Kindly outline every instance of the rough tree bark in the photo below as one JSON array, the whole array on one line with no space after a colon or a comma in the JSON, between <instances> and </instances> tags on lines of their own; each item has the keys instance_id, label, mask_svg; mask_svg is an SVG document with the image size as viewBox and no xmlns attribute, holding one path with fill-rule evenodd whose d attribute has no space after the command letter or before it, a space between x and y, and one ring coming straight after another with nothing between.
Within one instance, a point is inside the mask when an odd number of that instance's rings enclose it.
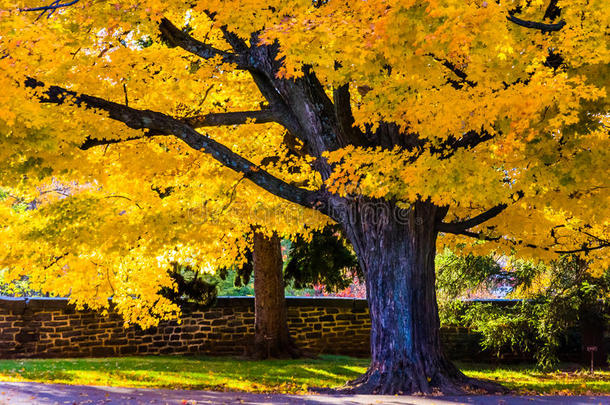
<instances>
[{"instance_id":1,"label":"rough tree bark","mask_svg":"<svg viewBox=\"0 0 610 405\"><path fill-rule=\"evenodd\" d=\"M290 337L287 321L287 312L285 296L280 239L276 234L270 237L255 231L254 235L253 262L255 302L255 333L254 340L251 350L251 356L257 359L278 358L295 358L300 356L300 352Z\"/></svg>"},{"instance_id":2,"label":"rough tree bark","mask_svg":"<svg viewBox=\"0 0 610 405\"><path fill-rule=\"evenodd\" d=\"M451 363L442 351L439 332L440 328L435 288L435 260L437 232L435 228L436 218L447 210L428 203L418 203L408 210L402 210L390 202L377 202L361 200L346 204L347 214L343 215L346 231L358 254L361 266L366 276L367 296L372 324L371 337L371 364L364 375L348 384L351 391L362 393L391 394L402 393L462 393L470 389L501 390L500 386L468 378Z\"/></svg>"}]
</instances>

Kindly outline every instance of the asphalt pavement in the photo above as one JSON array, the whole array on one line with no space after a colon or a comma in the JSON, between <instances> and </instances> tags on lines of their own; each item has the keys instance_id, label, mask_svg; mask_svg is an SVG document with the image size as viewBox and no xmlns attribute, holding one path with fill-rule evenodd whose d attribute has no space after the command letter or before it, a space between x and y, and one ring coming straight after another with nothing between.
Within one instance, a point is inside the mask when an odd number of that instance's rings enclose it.
<instances>
[{"instance_id":1,"label":"asphalt pavement","mask_svg":"<svg viewBox=\"0 0 610 405\"><path fill-rule=\"evenodd\" d=\"M447 396L429 397L407 396L343 395L312 395L254 394L230 392L148 389L32 383L28 382L0 382L0 405L89 405L93 404L114 405L180 405L227 404L334 405L340 404L355 405L371 404L406 405L543 405L555 404L578 405L583 404L610 405L610 396L510 396L506 395L492 396Z\"/></svg>"}]
</instances>

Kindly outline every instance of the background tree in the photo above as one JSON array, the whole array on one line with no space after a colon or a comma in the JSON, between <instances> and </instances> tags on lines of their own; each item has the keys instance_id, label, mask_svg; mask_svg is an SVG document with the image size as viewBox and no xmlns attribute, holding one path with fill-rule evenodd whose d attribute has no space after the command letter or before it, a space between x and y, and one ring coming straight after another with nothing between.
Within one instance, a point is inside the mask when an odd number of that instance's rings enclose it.
<instances>
[{"instance_id":1,"label":"background tree","mask_svg":"<svg viewBox=\"0 0 610 405\"><path fill-rule=\"evenodd\" d=\"M295 345L290 336L287 321L287 308L284 290L283 264L280 239L276 233L269 236L256 230L253 235L253 267L255 298L255 333L252 357L261 359L272 357L300 357L300 352Z\"/></svg>"},{"instance_id":2,"label":"background tree","mask_svg":"<svg viewBox=\"0 0 610 405\"><path fill-rule=\"evenodd\" d=\"M610 269L599 269L593 272L589 271L589 263L577 256L565 255L547 265L528 261L504 258L505 265L501 267L488 258L462 257L447 252L441 260L441 275L438 280L443 323L469 327L481 333L483 348L491 350L499 355L508 351L523 356L533 356L541 369L553 369L559 364L561 349L570 346L570 329L580 327L580 341L583 364L589 366L590 355L586 350L586 346L598 346L594 357L596 366L605 366L607 360L604 346L603 335L605 327L608 323L608 301L610 297ZM451 300L465 295L483 285L493 284L497 276L510 279L513 289L508 297L523 299L518 302L507 303L501 306L487 303L470 303ZM462 279L457 284L450 281L455 277ZM467 268L462 265L468 262L475 264Z\"/></svg>"},{"instance_id":3,"label":"background tree","mask_svg":"<svg viewBox=\"0 0 610 405\"><path fill-rule=\"evenodd\" d=\"M291 242L287 254L288 258L283 275L287 281L292 281L297 288L302 288L313 285L321 285L330 290L339 290L347 288L353 281L354 276L363 278L362 272L358 265L358 261L351 247L346 244L337 226L329 225L318 231L312 233L310 239L299 236Z\"/></svg>"},{"instance_id":4,"label":"background tree","mask_svg":"<svg viewBox=\"0 0 610 405\"><path fill-rule=\"evenodd\" d=\"M254 279L255 313L255 335L250 355L256 359L291 357L298 357L301 353L291 338L287 322L287 307L285 297L285 282L293 282L297 288L322 282L332 288L346 288L352 280L342 272L347 268L354 269L357 265L357 259L340 238L335 227L328 226L319 231L314 231L308 239L301 235L297 235L286 253L288 260L284 266L281 242L277 234L269 236L254 229L252 233L253 242L252 251L247 251L245 264L237 268L235 276L235 285L247 285L252 275ZM221 270L220 276L226 278L228 274L227 268Z\"/></svg>"},{"instance_id":5,"label":"background tree","mask_svg":"<svg viewBox=\"0 0 610 405\"><path fill-rule=\"evenodd\" d=\"M339 223L354 248L366 278L372 326L370 367L366 374L352 383L356 391L381 393L452 392L491 385L465 378L447 359L440 346L434 267L436 243L455 244L464 236L495 243L475 244L473 250L497 249L550 258L557 254L582 252L607 264L608 230L608 62L610 58L606 36L610 18L602 1L494 2L446 0L442 2L377 0L368 2L254 1L206 1L170 4L129 0L102 4L84 1L18 9L5 1L0 19L0 82L5 90L0 97L3 165L11 170L1 184L23 185L25 179L58 176L93 184L113 193L108 173L127 173L129 178L114 182L117 191L162 171L178 186L219 182L225 187L243 176L254 191L244 201L284 207L276 198L318 211ZM140 251L155 249L151 233L131 240L130 267L143 268ZM81 279L99 279L98 270L79 255L64 259L83 265ZM204 242L209 235L181 234L188 240ZM300 221L286 218L285 231ZM138 312L135 305L123 312L129 317ZM29 261L14 256L13 267ZM117 237L117 251L129 243ZM54 271L65 271L65 262L55 264ZM76 244L84 241L76 235L68 236ZM165 313L171 310L160 304L155 310ZM136 214L120 218L135 221Z\"/></svg>"},{"instance_id":6,"label":"background tree","mask_svg":"<svg viewBox=\"0 0 610 405\"><path fill-rule=\"evenodd\" d=\"M174 264L174 268L170 271L170 276L173 280L175 284L174 288L165 287L161 289L161 295L167 298L179 306L182 311L186 310L190 311L203 310L207 308L215 302L217 297L217 285L211 280L205 278L195 269Z\"/></svg>"},{"instance_id":7,"label":"background tree","mask_svg":"<svg viewBox=\"0 0 610 405\"><path fill-rule=\"evenodd\" d=\"M493 289L499 279L506 279L511 277L499 262L502 258L492 254L484 256L478 256L471 253L461 255L455 253L449 249L445 249L436 256L436 284L439 303L448 304L461 300L471 298L477 298L475 294L482 289L483 291Z\"/></svg>"}]
</instances>

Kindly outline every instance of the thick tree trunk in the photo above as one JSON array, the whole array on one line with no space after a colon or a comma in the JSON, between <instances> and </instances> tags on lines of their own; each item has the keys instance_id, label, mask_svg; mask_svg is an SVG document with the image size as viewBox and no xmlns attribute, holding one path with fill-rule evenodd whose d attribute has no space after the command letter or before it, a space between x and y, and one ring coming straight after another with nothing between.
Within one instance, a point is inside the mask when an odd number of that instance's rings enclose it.
<instances>
[{"instance_id":1,"label":"thick tree trunk","mask_svg":"<svg viewBox=\"0 0 610 405\"><path fill-rule=\"evenodd\" d=\"M434 223L440 209L431 204L421 203L409 210L402 210L391 203L359 201L348 203L348 215L343 215L346 231L356 250L366 277L367 295L372 323L371 338L371 363L366 373L358 379L349 383L352 391L363 393L390 394L431 393L462 393L471 388L482 388L488 391L496 391L499 386L467 378L447 359L441 348L438 311L435 289L435 248L437 236Z\"/></svg>"},{"instance_id":2,"label":"thick tree trunk","mask_svg":"<svg viewBox=\"0 0 610 405\"><path fill-rule=\"evenodd\" d=\"M290 337L287 322L287 311L285 298L280 239L277 235L268 237L261 233L254 231L253 266L254 272L255 312L255 335L251 354L255 359L278 358L297 358L300 354Z\"/></svg>"}]
</instances>

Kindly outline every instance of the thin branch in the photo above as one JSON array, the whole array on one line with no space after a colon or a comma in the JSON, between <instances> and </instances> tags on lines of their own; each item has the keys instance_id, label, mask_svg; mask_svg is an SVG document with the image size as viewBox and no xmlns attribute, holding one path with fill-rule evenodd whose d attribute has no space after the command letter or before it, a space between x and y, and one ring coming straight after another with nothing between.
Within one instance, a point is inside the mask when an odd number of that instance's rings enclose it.
<instances>
[{"instance_id":1,"label":"thin branch","mask_svg":"<svg viewBox=\"0 0 610 405\"><path fill-rule=\"evenodd\" d=\"M229 30L227 26L225 25L220 27L221 32L222 32L226 42L232 47L234 51L240 54L244 54L248 52L249 48L246 42L237 35ZM210 21L215 22L216 13L208 10L204 10L204 12L210 20Z\"/></svg>"},{"instance_id":2,"label":"thin branch","mask_svg":"<svg viewBox=\"0 0 610 405\"><path fill-rule=\"evenodd\" d=\"M248 179L258 186L279 197L303 206L325 212L327 195L321 191L312 191L296 187L272 175L258 166L209 137L199 133L192 127L184 122L161 113L149 110L139 110L97 97L78 93L56 86L45 87L43 83L32 78L27 78L24 83L27 87L38 90L37 98L41 103L66 104L71 104L88 109L93 109L97 112L103 111L112 119L123 123L132 129L144 129L149 130L154 134L171 134L179 138L192 148L208 154L224 166L244 175Z\"/></svg>"},{"instance_id":3,"label":"thin branch","mask_svg":"<svg viewBox=\"0 0 610 405\"><path fill-rule=\"evenodd\" d=\"M494 135L485 130L479 131L470 131L464 134L461 138L450 137L438 146L431 146L429 149L432 154L440 155L439 160L447 159L453 156L459 149L472 149L478 145L494 138Z\"/></svg>"},{"instance_id":4,"label":"thin branch","mask_svg":"<svg viewBox=\"0 0 610 405\"><path fill-rule=\"evenodd\" d=\"M587 246L583 246L583 247L579 249L567 250L561 250L555 251L555 253L562 254L569 254L583 252L588 253L588 252L609 247L610 247L610 244L605 243L607 244L599 244L601 245L591 247Z\"/></svg>"},{"instance_id":5,"label":"thin branch","mask_svg":"<svg viewBox=\"0 0 610 405\"><path fill-rule=\"evenodd\" d=\"M56 189L45 190L40 192L39 195L40 196L47 194L54 193L67 197L71 196L70 192L68 191L64 191L64 189L60 188L54 188Z\"/></svg>"},{"instance_id":6,"label":"thin branch","mask_svg":"<svg viewBox=\"0 0 610 405\"><path fill-rule=\"evenodd\" d=\"M214 88L214 84L211 84L206 90L203 96L200 101L199 100L198 106L202 106L205 102L212 89Z\"/></svg>"},{"instance_id":7,"label":"thin branch","mask_svg":"<svg viewBox=\"0 0 610 405\"><path fill-rule=\"evenodd\" d=\"M62 259L68 256L68 252L66 252L59 256L55 256L53 260L48 265L44 266L44 269L47 270L49 269L56 264Z\"/></svg>"},{"instance_id":8,"label":"thin branch","mask_svg":"<svg viewBox=\"0 0 610 405\"><path fill-rule=\"evenodd\" d=\"M515 246L522 246L551 252L560 254L586 253L605 248L610 247L610 243L606 242L601 242L595 246L591 246L585 243L582 244L580 248L565 250L556 250L550 247L536 245L531 243L526 243L521 240L516 240L500 237L494 237L486 235L482 232L473 232L466 230L462 231L456 232L446 232L449 233L465 236L477 239L479 240L497 242L503 240Z\"/></svg>"},{"instance_id":9,"label":"thin branch","mask_svg":"<svg viewBox=\"0 0 610 405\"><path fill-rule=\"evenodd\" d=\"M262 123L277 122L276 114L271 109L265 109L261 110L245 111L236 112L214 113L204 114L185 118L184 121L194 128L216 126L223 126L244 124L250 120L254 121L256 123Z\"/></svg>"},{"instance_id":10,"label":"thin branch","mask_svg":"<svg viewBox=\"0 0 610 405\"><path fill-rule=\"evenodd\" d=\"M152 135L146 134L146 135L124 138L126 139L101 139L86 137L84 142L77 147L82 150L87 150L99 146L107 146L112 144L121 143L134 140L148 138Z\"/></svg>"},{"instance_id":11,"label":"thin branch","mask_svg":"<svg viewBox=\"0 0 610 405\"><path fill-rule=\"evenodd\" d=\"M476 87L477 83L467 79L467 74L453 63L446 59L439 58L432 54L427 55L431 57L453 73L461 80L447 79L448 81L453 87L458 89L462 88L464 84L468 85L470 87Z\"/></svg>"},{"instance_id":12,"label":"thin branch","mask_svg":"<svg viewBox=\"0 0 610 405\"><path fill-rule=\"evenodd\" d=\"M606 245L610 245L610 241L609 241L598 236L594 235L589 232L579 229L579 231L592 239L594 239L599 242Z\"/></svg>"},{"instance_id":13,"label":"thin branch","mask_svg":"<svg viewBox=\"0 0 610 405\"><path fill-rule=\"evenodd\" d=\"M104 199L108 199L115 198L124 199L134 203L134 204L137 208L142 209L142 208L137 201L135 201L132 199L126 196L118 195L108 195L101 198Z\"/></svg>"},{"instance_id":14,"label":"thin branch","mask_svg":"<svg viewBox=\"0 0 610 405\"><path fill-rule=\"evenodd\" d=\"M525 20L519 18L514 16L511 12L506 18L510 21L520 26L527 28L539 30L543 32L543 33L559 31L566 25L566 21L562 20L557 23L551 24L544 23Z\"/></svg>"},{"instance_id":15,"label":"thin branch","mask_svg":"<svg viewBox=\"0 0 610 405\"><path fill-rule=\"evenodd\" d=\"M237 188L241 182L245 179L245 177L241 177L240 179L236 181L232 188L231 192L229 196L229 200L221 209L219 214L223 214L231 205L234 201L237 189Z\"/></svg>"},{"instance_id":16,"label":"thin branch","mask_svg":"<svg viewBox=\"0 0 610 405\"><path fill-rule=\"evenodd\" d=\"M569 250L555 250L550 247L541 246L529 243L525 243L524 241L520 241L508 240L515 246L521 245L526 247L548 251L553 252L559 254L568 254L579 253L583 252L587 254L592 251L608 247L610 247L610 244L600 244L596 246L591 246L585 243L582 244L580 248L577 248Z\"/></svg>"},{"instance_id":17,"label":"thin branch","mask_svg":"<svg viewBox=\"0 0 610 405\"><path fill-rule=\"evenodd\" d=\"M126 84L124 82L122 86L123 87L124 95L125 106L129 106L129 102L128 97Z\"/></svg>"},{"instance_id":18,"label":"thin branch","mask_svg":"<svg viewBox=\"0 0 610 405\"><path fill-rule=\"evenodd\" d=\"M413 134L408 139L409 143L402 146L409 152L418 151L408 161L413 164L427 151L434 155L440 160L445 160L451 158L459 149L472 149L478 145L494 138L494 135L485 130L479 131L470 131L463 134L458 138L450 136L438 145L434 145L428 140L419 138L417 134ZM394 148L389 146L388 149Z\"/></svg>"},{"instance_id":19,"label":"thin branch","mask_svg":"<svg viewBox=\"0 0 610 405\"><path fill-rule=\"evenodd\" d=\"M52 2L50 5L31 8L19 9L19 11L23 12L44 11L55 10L61 8L70 6L76 4L76 3L81 0L75 0L65 3L59 3L56 1Z\"/></svg>"},{"instance_id":20,"label":"thin branch","mask_svg":"<svg viewBox=\"0 0 610 405\"><path fill-rule=\"evenodd\" d=\"M210 59L219 56L222 58L223 62L235 64L241 69L246 69L248 66L246 62L246 58L234 53L223 51L196 39L184 32L164 17L159 25L159 29L163 37L172 45L177 46L187 51L204 59Z\"/></svg>"},{"instance_id":21,"label":"thin branch","mask_svg":"<svg viewBox=\"0 0 610 405\"><path fill-rule=\"evenodd\" d=\"M50 5L32 8L18 9L21 12L27 12L42 11L36 19L37 22L45 13L48 13L47 18L50 18L56 10L76 4L80 0L75 0L65 3L60 3L60 0L54 0Z\"/></svg>"},{"instance_id":22,"label":"thin branch","mask_svg":"<svg viewBox=\"0 0 610 405\"><path fill-rule=\"evenodd\" d=\"M113 298L116 294L115 289L112 282L110 278L110 267L108 266L104 266L107 280L109 286L112 292L112 294Z\"/></svg>"}]
</instances>

